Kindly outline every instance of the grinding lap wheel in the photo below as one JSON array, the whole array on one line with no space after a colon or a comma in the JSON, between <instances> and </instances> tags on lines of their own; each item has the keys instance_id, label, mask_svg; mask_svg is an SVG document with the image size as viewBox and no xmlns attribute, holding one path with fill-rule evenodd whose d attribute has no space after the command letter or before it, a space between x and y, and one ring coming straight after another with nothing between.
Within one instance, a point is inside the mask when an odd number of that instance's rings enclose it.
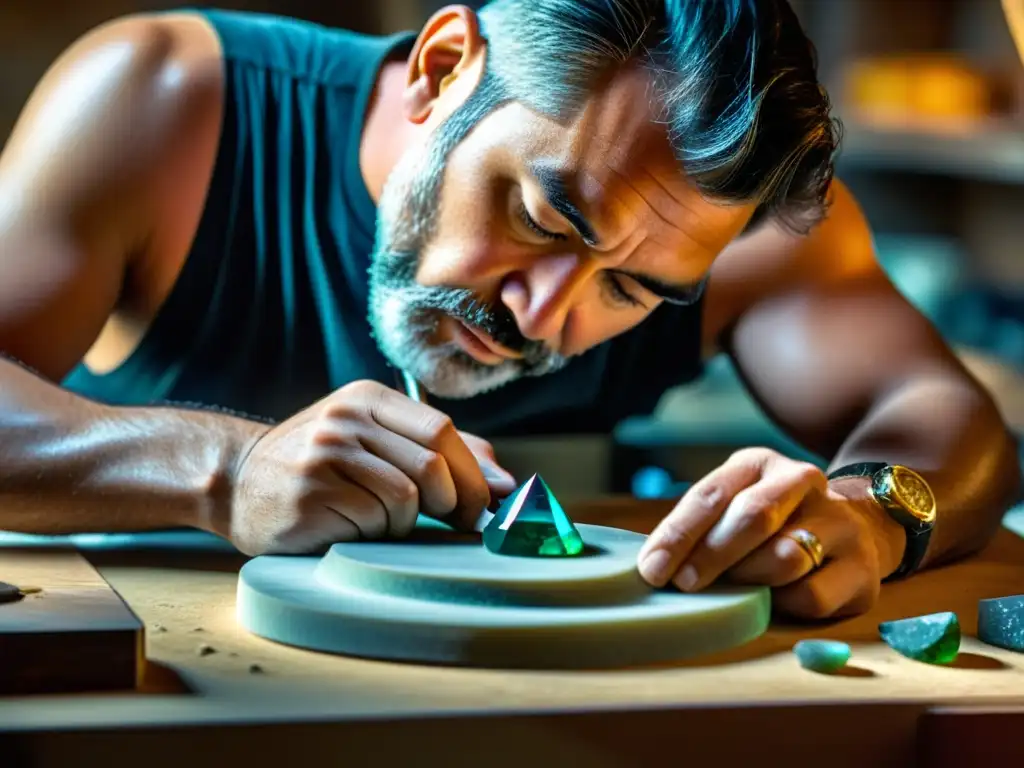
<instances>
[{"instance_id":1,"label":"grinding lap wheel","mask_svg":"<svg viewBox=\"0 0 1024 768\"><path fill-rule=\"evenodd\" d=\"M249 561L239 573L237 608L239 623L256 635L288 645L352 656L470 666L517 668L585 668L625 666L666 662L719 651L751 641L764 633L770 619L770 594L766 588L717 589L690 596L672 589L654 590L641 580L635 565L644 536L627 531L591 525L576 526L588 547L582 556L567 558L528 558L494 555L483 547L477 534L459 534L434 526L420 526L407 541L336 543L324 557L262 556Z\"/></svg>"}]
</instances>

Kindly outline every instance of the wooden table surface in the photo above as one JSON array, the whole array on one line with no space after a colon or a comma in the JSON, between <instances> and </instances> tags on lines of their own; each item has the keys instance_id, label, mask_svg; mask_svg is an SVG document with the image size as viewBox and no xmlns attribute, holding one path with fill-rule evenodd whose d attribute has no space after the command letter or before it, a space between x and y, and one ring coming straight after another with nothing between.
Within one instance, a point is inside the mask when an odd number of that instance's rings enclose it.
<instances>
[{"instance_id":1,"label":"wooden table surface","mask_svg":"<svg viewBox=\"0 0 1024 768\"><path fill-rule=\"evenodd\" d=\"M725 759L807 754L817 744L830 744L829 765L911 765L919 716L936 705L1024 707L1024 656L985 646L975 639L978 599L1024 593L1024 539L1004 529L980 556L885 587L879 605L867 616L813 627L776 624L759 640L725 654L667 667L591 672L529 672L431 667L336 657L280 646L247 634L234 623L236 573L243 560L233 555L138 551L90 553L89 558L146 624L148 667L141 693L0 699L0 749L33 756L31 765L57 765L86 751L113 766L134 753L125 746L126 728L134 729L133 745L147 752L146 765L179 764L180 754L157 746L161 738L204 724L201 739L229 738L237 756L260 761L311 758L325 745L344 743L348 756L365 750L387 765L444 757L451 764L469 764L489 755L491 765L517 764L535 754L539 733L547 742L541 764L553 764L566 755L581 765L641 765L673 749ZM958 613L965 634L960 660L948 668L904 660L877 640L879 621L950 610ZM608 500L569 508L575 520L646 531L668 509L664 503ZM855 648L849 674L827 677L800 669L790 650L797 640L811 637L842 639ZM495 757L495 740L504 745Z\"/></svg>"}]
</instances>

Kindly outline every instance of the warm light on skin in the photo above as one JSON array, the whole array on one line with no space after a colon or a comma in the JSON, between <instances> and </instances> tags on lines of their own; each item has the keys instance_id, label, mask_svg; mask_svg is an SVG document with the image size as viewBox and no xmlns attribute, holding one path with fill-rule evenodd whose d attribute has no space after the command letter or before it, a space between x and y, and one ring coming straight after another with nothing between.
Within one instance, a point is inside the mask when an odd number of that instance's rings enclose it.
<instances>
[{"instance_id":1,"label":"warm light on skin","mask_svg":"<svg viewBox=\"0 0 1024 768\"><path fill-rule=\"evenodd\" d=\"M702 279L715 257L741 232L755 206L708 201L687 181L672 153L665 127L639 105L648 103L650 76L638 69L626 69L610 80L571 124L563 126L516 103L505 105L486 117L449 157L436 233L422 257L417 279L421 285L465 288L488 300L500 299L513 313L524 337L543 341L564 355L576 355L636 326L660 303L659 297L619 272L635 272L667 283L690 284ZM549 205L529 169L535 163L561 172L576 205L593 225L601 243L596 248L586 245L566 220ZM417 133L434 131L468 96L479 79L482 57L475 58L441 91ZM536 233L520 219L521 204L539 226L562 237L554 241ZM625 291L638 302L635 306L620 299L606 277L614 273Z\"/></svg>"}]
</instances>

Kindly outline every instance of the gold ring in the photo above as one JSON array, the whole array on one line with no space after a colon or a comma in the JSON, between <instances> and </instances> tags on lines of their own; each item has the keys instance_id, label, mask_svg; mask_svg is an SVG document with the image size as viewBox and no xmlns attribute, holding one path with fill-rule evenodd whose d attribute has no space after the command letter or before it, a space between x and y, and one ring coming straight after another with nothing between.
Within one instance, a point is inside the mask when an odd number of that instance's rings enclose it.
<instances>
[{"instance_id":1,"label":"gold ring","mask_svg":"<svg viewBox=\"0 0 1024 768\"><path fill-rule=\"evenodd\" d=\"M824 558L824 549L818 537L805 529L799 528L792 530L785 534L789 538L800 546L812 560L814 569L818 568L822 565Z\"/></svg>"}]
</instances>

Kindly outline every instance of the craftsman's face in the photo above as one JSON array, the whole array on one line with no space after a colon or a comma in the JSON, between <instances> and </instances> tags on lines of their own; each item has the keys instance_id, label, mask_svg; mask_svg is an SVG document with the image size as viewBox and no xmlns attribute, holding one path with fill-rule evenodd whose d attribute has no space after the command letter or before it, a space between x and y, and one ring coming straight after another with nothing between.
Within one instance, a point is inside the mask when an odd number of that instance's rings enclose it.
<instances>
[{"instance_id":1,"label":"craftsman's face","mask_svg":"<svg viewBox=\"0 0 1024 768\"><path fill-rule=\"evenodd\" d=\"M393 363L415 375L427 389L443 397L469 397L524 376L540 375L560 369L568 359L636 326L663 301L694 301L713 261L749 220L754 206L708 201L689 183L673 156L665 129L643 108L650 84L646 73L628 70L594 95L579 117L564 126L513 102L489 114L446 157L428 160L438 125L469 95L455 90L440 95L435 112L424 126L424 143L409 149L390 178L380 202L378 237L371 272L371 319L379 345ZM440 177L436 196L425 191Z\"/></svg>"}]
</instances>

